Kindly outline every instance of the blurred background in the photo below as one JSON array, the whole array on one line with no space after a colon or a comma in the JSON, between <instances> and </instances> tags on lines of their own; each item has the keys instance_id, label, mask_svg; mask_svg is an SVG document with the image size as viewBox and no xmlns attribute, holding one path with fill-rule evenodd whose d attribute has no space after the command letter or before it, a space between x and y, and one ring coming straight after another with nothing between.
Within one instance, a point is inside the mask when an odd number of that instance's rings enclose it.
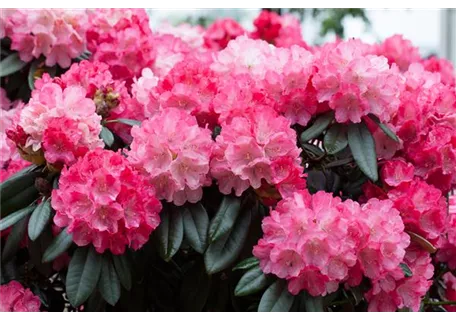
<instances>
[{"instance_id":1,"label":"blurred background","mask_svg":"<svg viewBox=\"0 0 456 320\"><path fill-rule=\"evenodd\" d=\"M456 65L456 9L310 9L273 9L283 14L291 12L300 18L304 39L308 44L313 45L333 40L338 36L346 39L351 37L359 38L368 43L379 42L394 34L402 34L418 47L422 56L436 55L450 60ZM207 26L219 17L230 17L238 21L243 27L249 31L253 30L253 21L258 15L261 9L200 9L186 10L174 9L169 10L163 9L147 9L150 17L152 27L155 28L166 22L175 25L186 22L195 25Z\"/></svg>"}]
</instances>

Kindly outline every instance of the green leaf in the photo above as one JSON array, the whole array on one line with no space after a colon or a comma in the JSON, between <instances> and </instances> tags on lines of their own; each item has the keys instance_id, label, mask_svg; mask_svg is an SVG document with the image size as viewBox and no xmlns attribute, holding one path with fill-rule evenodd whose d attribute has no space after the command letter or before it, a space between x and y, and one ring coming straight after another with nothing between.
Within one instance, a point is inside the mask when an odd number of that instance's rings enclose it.
<instances>
[{"instance_id":1,"label":"green leaf","mask_svg":"<svg viewBox=\"0 0 456 320\"><path fill-rule=\"evenodd\" d=\"M333 120L334 118L334 113L335 112L332 111L325 113L316 118L315 122L308 128L303 132L301 133L300 140L303 143L315 138L319 136L329 125Z\"/></svg>"},{"instance_id":2,"label":"green leaf","mask_svg":"<svg viewBox=\"0 0 456 320\"><path fill-rule=\"evenodd\" d=\"M306 152L310 152L311 153L317 157L324 155L324 153L318 146L305 142L301 142L301 145Z\"/></svg>"},{"instance_id":3,"label":"green leaf","mask_svg":"<svg viewBox=\"0 0 456 320\"><path fill-rule=\"evenodd\" d=\"M408 278L412 276L413 274L412 270L410 269L408 265L404 263L400 263L400 266L406 278Z\"/></svg>"},{"instance_id":4,"label":"green leaf","mask_svg":"<svg viewBox=\"0 0 456 320\"><path fill-rule=\"evenodd\" d=\"M258 312L288 312L293 304L294 298L288 291L287 282L281 279L279 279L272 284L264 293L262 297L258 308Z\"/></svg>"},{"instance_id":5,"label":"green leaf","mask_svg":"<svg viewBox=\"0 0 456 320\"><path fill-rule=\"evenodd\" d=\"M347 136L346 131L346 127L341 124L335 124L329 128L324 137L324 147L328 154L335 154L340 151L344 149L348 144Z\"/></svg>"},{"instance_id":6,"label":"green leaf","mask_svg":"<svg viewBox=\"0 0 456 320\"><path fill-rule=\"evenodd\" d=\"M208 274L213 274L223 270L231 265L236 260L240 253L247 237L251 221L251 209L244 210L236 221L233 228L229 232L210 244L205 253L204 260Z\"/></svg>"},{"instance_id":7,"label":"green leaf","mask_svg":"<svg viewBox=\"0 0 456 320\"><path fill-rule=\"evenodd\" d=\"M14 177L11 177L0 185L0 198L2 203L3 203L10 199L18 194L18 191L23 190L31 186L34 186L35 180L39 173L32 171L24 171L23 173L15 175Z\"/></svg>"},{"instance_id":8,"label":"green leaf","mask_svg":"<svg viewBox=\"0 0 456 320\"><path fill-rule=\"evenodd\" d=\"M98 285L98 288L102 296L110 305L114 306L118 301L120 297L121 291L120 281L113 264L111 261L110 254L104 254L103 257L101 273Z\"/></svg>"},{"instance_id":9,"label":"green leaf","mask_svg":"<svg viewBox=\"0 0 456 320\"><path fill-rule=\"evenodd\" d=\"M180 247L182 242L184 233L182 212L175 206L167 203L167 211L165 207L161 214L161 222L158 228L154 232L158 239L159 245L159 252L162 258L166 261L168 261L176 254Z\"/></svg>"},{"instance_id":10,"label":"green leaf","mask_svg":"<svg viewBox=\"0 0 456 320\"><path fill-rule=\"evenodd\" d=\"M360 123L356 124L350 124L348 131L348 143L354 158L360 169L364 174L374 182L378 180L378 176L377 157L375 147L375 143L373 138L370 132L364 123Z\"/></svg>"},{"instance_id":11,"label":"green leaf","mask_svg":"<svg viewBox=\"0 0 456 320\"><path fill-rule=\"evenodd\" d=\"M394 141L398 143L400 142L399 138L396 135L391 129L384 124L380 122L379 118L376 116L372 114L370 114L369 117L370 118L379 126L386 135Z\"/></svg>"},{"instance_id":12,"label":"green leaf","mask_svg":"<svg viewBox=\"0 0 456 320\"><path fill-rule=\"evenodd\" d=\"M42 262L46 263L52 261L63 253L70 247L73 242L73 239L71 234L67 232L67 228L64 228L57 237L55 237L49 246L45 251L42 258Z\"/></svg>"},{"instance_id":13,"label":"green leaf","mask_svg":"<svg viewBox=\"0 0 456 320\"><path fill-rule=\"evenodd\" d=\"M238 270L246 270L250 269L259 265L259 260L255 257L251 257L244 260L239 263L232 269L233 271Z\"/></svg>"},{"instance_id":14,"label":"green leaf","mask_svg":"<svg viewBox=\"0 0 456 320\"><path fill-rule=\"evenodd\" d=\"M19 54L16 52L3 59L0 63L0 77L4 77L20 70L28 64L28 63L23 61L19 58Z\"/></svg>"},{"instance_id":15,"label":"green leaf","mask_svg":"<svg viewBox=\"0 0 456 320\"><path fill-rule=\"evenodd\" d=\"M205 272L203 263L200 260L191 266L185 273L183 279L179 296L180 306L180 311L191 312L200 312L204 307L207 301L209 294L210 290L211 280L209 276Z\"/></svg>"},{"instance_id":16,"label":"green leaf","mask_svg":"<svg viewBox=\"0 0 456 320\"><path fill-rule=\"evenodd\" d=\"M304 301L306 309L306 312L324 312L323 299L321 296L316 297L312 296L306 292Z\"/></svg>"},{"instance_id":17,"label":"green leaf","mask_svg":"<svg viewBox=\"0 0 456 320\"><path fill-rule=\"evenodd\" d=\"M42 63L43 62L42 59L38 59L33 61L30 67L28 75L28 80L29 88L32 90L34 90L35 74L38 68L38 65Z\"/></svg>"},{"instance_id":18,"label":"green leaf","mask_svg":"<svg viewBox=\"0 0 456 320\"><path fill-rule=\"evenodd\" d=\"M233 227L240 212L241 203L241 199L236 197L231 196L227 195L229 196L224 196L220 206L216 214L210 224L209 229L209 236L211 243L219 239L231 231Z\"/></svg>"},{"instance_id":19,"label":"green leaf","mask_svg":"<svg viewBox=\"0 0 456 320\"><path fill-rule=\"evenodd\" d=\"M0 220L0 231L3 231L14 224L31 214L36 207L36 205L32 206L30 206L15 212L4 218Z\"/></svg>"},{"instance_id":20,"label":"green leaf","mask_svg":"<svg viewBox=\"0 0 456 320\"><path fill-rule=\"evenodd\" d=\"M26 206L31 204L33 202L38 199L39 193L33 184L32 186L24 189L19 189L18 193L9 199L1 203L0 207L1 213L1 218L6 217L12 213L22 209Z\"/></svg>"},{"instance_id":21,"label":"green leaf","mask_svg":"<svg viewBox=\"0 0 456 320\"><path fill-rule=\"evenodd\" d=\"M2 261L6 261L15 255L19 248L21 242L24 238L25 232L27 228L27 224L28 220L27 217L24 217L13 226L6 240L5 246L2 251Z\"/></svg>"},{"instance_id":22,"label":"green leaf","mask_svg":"<svg viewBox=\"0 0 456 320\"><path fill-rule=\"evenodd\" d=\"M329 168L336 167L348 164L352 162L353 162L354 159L351 157L348 158L336 160L327 164L324 165L325 168Z\"/></svg>"},{"instance_id":23,"label":"green leaf","mask_svg":"<svg viewBox=\"0 0 456 320\"><path fill-rule=\"evenodd\" d=\"M139 126L141 125L141 121L133 120L134 119L130 119L118 118L120 119L108 120L104 123L122 123L131 126Z\"/></svg>"},{"instance_id":24,"label":"green leaf","mask_svg":"<svg viewBox=\"0 0 456 320\"><path fill-rule=\"evenodd\" d=\"M75 252L70 262L66 279L66 290L68 298L72 306L77 307L86 301L96 287L100 276L102 265L102 257L100 254L96 253L93 247L80 247Z\"/></svg>"},{"instance_id":25,"label":"green leaf","mask_svg":"<svg viewBox=\"0 0 456 320\"><path fill-rule=\"evenodd\" d=\"M103 126L100 134L100 138L103 140L106 145L106 146L111 147L113 144L115 139L113 134L108 128Z\"/></svg>"},{"instance_id":26,"label":"green leaf","mask_svg":"<svg viewBox=\"0 0 456 320\"><path fill-rule=\"evenodd\" d=\"M120 281L122 285L125 289L129 291L131 288L132 282L131 271L131 267L126 254L122 255L114 255L112 256L115 268Z\"/></svg>"},{"instance_id":27,"label":"green leaf","mask_svg":"<svg viewBox=\"0 0 456 320\"><path fill-rule=\"evenodd\" d=\"M50 197L47 200L43 200L34 210L29 221L28 228L28 234L31 240L34 241L38 238L41 233L50 221L52 209L50 201Z\"/></svg>"},{"instance_id":28,"label":"green leaf","mask_svg":"<svg viewBox=\"0 0 456 320\"><path fill-rule=\"evenodd\" d=\"M236 287L234 292L235 296L244 296L252 294L258 292L264 288L268 285L268 280L265 275L262 271L259 266L255 266L244 274L239 281Z\"/></svg>"},{"instance_id":29,"label":"green leaf","mask_svg":"<svg viewBox=\"0 0 456 320\"><path fill-rule=\"evenodd\" d=\"M208 234L209 218L207 213L205 209L200 202L196 204L191 204L186 206L186 210L182 211L183 221L183 225L186 239L190 246L197 252L202 254L205 250L207 246L207 238Z\"/></svg>"}]
</instances>

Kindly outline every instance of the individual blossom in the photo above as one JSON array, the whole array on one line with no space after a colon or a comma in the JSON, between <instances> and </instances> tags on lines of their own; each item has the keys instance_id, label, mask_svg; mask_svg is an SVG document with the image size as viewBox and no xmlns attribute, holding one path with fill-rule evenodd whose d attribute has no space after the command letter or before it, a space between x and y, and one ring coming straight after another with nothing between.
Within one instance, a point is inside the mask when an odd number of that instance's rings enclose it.
<instances>
[{"instance_id":1,"label":"individual blossom","mask_svg":"<svg viewBox=\"0 0 456 320\"><path fill-rule=\"evenodd\" d=\"M221 134L217 136L214 155L211 161L211 174L217 181L220 191L224 194L231 194L232 188L239 197L250 185L255 189L260 188L263 180L273 186L283 184L292 176L302 176L303 168L300 167L300 150L296 145L296 132L290 128L290 121L269 109L253 110L243 116L234 117L229 123L225 123L222 127Z\"/></svg>"},{"instance_id":2,"label":"individual blossom","mask_svg":"<svg viewBox=\"0 0 456 320\"><path fill-rule=\"evenodd\" d=\"M400 158L396 158L385 162L380 171L380 175L383 182L387 184L390 187L397 187L403 183L412 182L414 175L414 166Z\"/></svg>"},{"instance_id":3,"label":"individual blossom","mask_svg":"<svg viewBox=\"0 0 456 320\"><path fill-rule=\"evenodd\" d=\"M401 266L397 267L382 278L372 280L372 289L368 291L365 295L369 304L368 311L377 312L393 312L403 308L408 308L413 311L419 311L422 300L432 284L432 278L434 271L430 254L414 244L407 249L402 263L408 267L413 274L407 278Z\"/></svg>"},{"instance_id":4,"label":"individual blossom","mask_svg":"<svg viewBox=\"0 0 456 320\"><path fill-rule=\"evenodd\" d=\"M186 201L195 203L202 199L202 187L210 185L212 181L209 175L209 163L213 148L213 143L210 129L199 127L195 117L182 110L174 108L166 108L149 119L142 122L141 127L133 127L131 133L133 138L128 155L129 162L143 172L155 188L157 197L178 205L183 205Z\"/></svg>"},{"instance_id":5,"label":"individual blossom","mask_svg":"<svg viewBox=\"0 0 456 320\"><path fill-rule=\"evenodd\" d=\"M19 282L15 281L11 281L8 283L0 286L0 312L39 312L41 304L39 297L34 295L31 290L22 286Z\"/></svg>"},{"instance_id":6,"label":"individual blossom","mask_svg":"<svg viewBox=\"0 0 456 320\"><path fill-rule=\"evenodd\" d=\"M9 138L14 141L22 157L35 163L41 164L45 161L55 166L70 165L87 152L99 147L103 147L103 143L99 136L101 129L101 117L95 113L96 109L94 102L86 97L86 92L81 86L70 86L64 89L54 83L47 83L38 90L33 91L31 100L22 110L16 127L11 129L7 133Z\"/></svg>"},{"instance_id":7,"label":"individual blossom","mask_svg":"<svg viewBox=\"0 0 456 320\"><path fill-rule=\"evenodd\" d=\"M445 292L445 296L446 300L451 301L456 301L456 276L454 276L451 272L447 272L442 278L444 282L446 288ZM452 305L447 305L449 306L445 306L445 309L450 312L456 312L456 306Z\"/></svg>"},{"instance_id":8,"label":"individual blossom","mask_svg":"<svg viewBox=\"0 0 456 320\"><path fill-rule=\"evenodd\" d=\"M213 24L208 27L204 34L204 43L207 48L218 51L224 49L228 44L232 40L246 33L243 27L236 21L232 19L228 18L222 19L216 19Z\"/></svg>"},{"instance_id":9,"label":"individual blossom","mask_svg":"<svg viewBox=\"0 0 456 320\"><path fill-rule=\"evenodd\" d=\"M92 243L98 253L109 250L114 254L123 254L127 246L135 250L141 248L148 239L150 234L160 223L159 213L161 209L161 204L155 197L153 189L142 176L139 172L132 168L127 159L120 154L109 150L97 149L89 152L70 167L63 169L59 182L59 188L52 191L52 207L57 211L53 221L59 228L67 227L68 232L72 234L73 240L78 246L85 246Z\"/></svg>"},{"instance_id":10,"label":"individual blossom","mask_svg":"<svg viewBox=\"0 0 456 320\"><path fill-rule=\"evenodd\" d=\"M90 26L87 33L87 37L92 54L91 59L95 61L103 62L109 65L110 71L114 79L126 81L127 86L130 86L135 76L139 76L143 68L151 66L155 59L155 51L153 45L153 35L149 25L148 15L144 9L97 9L89 13Z\"/></svg>"},{"instance_id":11,"label":"individual blossom","mask_svg":"<svg viewBox=\"0 0 456 320\"><path fill-rule=\"evenodd\" d=\"M383 122L388 122L396 112L400 102L399 98L402 90L404 79L394 65L390 68L385 57L370 54L371 48L358 40L351 40L323 46L316 54L316 60L315 64L317 71L311 80L317 92L317 98L319 102L328 102L330 108L335 111L335 118L338 123L352 122L359 123L362 117L371 114L375 115Z\"/></svg>"},{"instance_id":12,"label":"individual blossom","mask_svg":"<svg viewBox=\"0 0 456 320\"><path fill-rule=\"evenodd\" d=\"M388 62L391 66L394 62L399 68L403 72L407 71L408 67L413 63L419 62L421 58L418 48L413 46L412 42L408 39L404 39L402 35L394 35L387 38L380 44L375 47L375 54L385 56L388 60Z\"/></svg>"},{"instance_id":13,"label":"individual blossom","mask_svg":"<svg viewBox=\"0 0 456 320\"><path fill-rule=\"evenodd\" d=\"M63 68L67 68L71 65L71 60L81 55L86 49L86 32L89 26L87 16L84 9L9 9L5 19L6 29L5 35L11 39L11 50L17 50L22 61L29 62L34 58L38 59L42 54L45 58L45 64L52 67L56 64Z\"/></svg>"}]
</instances>

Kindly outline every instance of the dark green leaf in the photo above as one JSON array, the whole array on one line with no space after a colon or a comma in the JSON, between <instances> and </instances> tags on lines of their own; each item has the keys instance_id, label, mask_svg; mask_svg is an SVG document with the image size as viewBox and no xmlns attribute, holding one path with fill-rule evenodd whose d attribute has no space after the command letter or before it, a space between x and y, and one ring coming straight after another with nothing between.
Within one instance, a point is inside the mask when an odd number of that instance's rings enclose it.
<instances>
[{"instance_id":1,"label":"dark green leaf","mask_svg":"<svg viewBox=\"0 0 456 320\"><path fill-rule=\"evenodd\" d=\"M302 142L306 142L317 137L327 128L334 118L334 112L332 111L321 115L317 117L314 123L301 134L300 141Z\"/></svg>"},{"instance_id":2,"label":"dark green leaf","mask_svg":"<svg viewBox=\"0 0 456 320\"><path fill-rule=\"evenodd\" d=\"M307 293L305 293L305 302L306 312L324 312L323 302L323 298L321 296L315 297Z\"/></svg>"},{"instance_id":3,"label":"dark green leaf","mask_svg":"<svg viewBox=\"0 0 456 320\"><path fill-rule=\"evenodd\" d=\"M216 241L211 243L205 253L204 259L206 270L209 274L213 274L223 270L231 265L238 257L242 249L248 234L251 220L251 208L242 211L234 226L231 230Z\"/></svg>"},{"instance_id":4,"label":"dark green leaf","mask_svg":"<svg viewBox=\"0 0 456 320\"><path fill-rule=\"evenodd\" d=\"M203 263L198 261L186 272L183 278L183 282L181 287L180 296L180 307L181 311L190 312L200 312L204 307L207 301L209 295L210 289L211 280L209 276L205 272Z\"/></svg>"},{"instance_id":5,"label":"dark green leaf","mask_svg":"<svg viewBox=\"0 0 456 320\"><path fill-rule=\"evenodd\" d=\"M209 226L209 236L211 243L219 239L231 231L233 227L240 212L241 203L241 199L236 197L231 196L227 195L229 196L224 196L221 204L216 214L211 222Z\"/></svg>"},{"instance_id":6,"label":"dark green leaf","mask_svg":"<svg viewBox=\"0 0 456 320\"><path fill-rule=\"evenodd\" d=\"M404 263L400 263L400 266L406 278L411 277L413 274L411 270L408 265Z\"/></svg>"},{"instance_id":7,"label":"dark green leaf","mask_svg":"<svg viewBox=\"0 0 456 320\"><path fill-rule=\"evenodd\" d=\"M22 209L26 206L29 205L37 199L39 195L38 191L34 185L31 186L24 189L17 189L19 190L16 195L5 201L1 203L0 207L1 213L2 218Z\"/></svg>"},{"instance_id":8,"label":"dark green leaf","mask_svg":"<svg viewBox=\"0 0 456 320\"><path fill-rule=\"evenodd\" d=\"M209 218L207 213L205 209L200 203L195 204L191 204L186 206L186 210L182 211L183 219L183 224L186 238L191 247L196 251L202 254L205 250L207 245L207 239L209 222Z\"/></svg>"},{"instance_id":9,"label":"dark green leaf","mask_svg":"<svg viewBox=\"0 0 456 320\"><path fill-rule=\"evenodd\" d=\"M244 260L239 263L232 269L233 271L238 270L246 270L250 269L259 265L259 260L255 257L251 257Z\"/></svg>"},{"instance_id":10,"label":"dark green leaf","mask_svg":"<svg viewBox=\"0 0 456 320\"><path fill-rule=\"evenodd\" d=\"M98 290L94 290L90 296L87 301L87 307L88 308L83 311L90 312L101 312L105 311L105 307L106 303L105 301Z\"/></svg>"},{"instance_id":11,"label":"dark green leaf","mask_svg":"<svg viewBox=\"0 0 456 320\"><path fill-rule=\"evenodd\" d=\"M347 158L334 161L324 165L325 168L330 168L344 165L350 163L354 160L352 157Z\"/></svg>"},{"instance_id":12,"label":"dark green leaf","mask_svg":"<svg viewBox=\"0 0 456 320\"><path fill-rule=\"evenodd\" d=\"M258 292L264 288L268 285L268 280L258 265L249 270L242 276L237 285L234 292L236 296L244 296L252 294Z\"/></svg>"},{"instance_id":13,"label":"dark green leaf","mask_svg":"<svg viewBox=\"0 0 456 320\"><path fill-rule=\"evenodd\" d=\"M288 312L293 304L294 298L288 291L287 282L281 279L279 279L272 284L263 294L258 308L258 312Z\"/></svg>"},{"instance_id":14,"label":"dark green leaf","mask_svg":"<svg viewBox=\"0 0 456 320\"><path fill-rule=\"evenodd\" d=\"M356 124L350 124L348 131L348 143L352 152L353 156L361 171L374 182L378 180L378 176L377 157L375 147L375 143L373 138L370 132L364 123L360 123Z\"/></svg>"},{"instance_id":15,"label":"dark green leaf","mask_svg":"<svg viewBox=\"0 0 456 320\"><path fill-rule=\"evenodd\" d=\"M348 144L347 136L346 131L346 126L339 124L334 124L329 128L324 137L324 147L328 154L334 154L344 149Z\"/></svg>"},{"instance_id":16,"label":"dark green leaf","mask_svg":"<svg viewBox=\"0 0 456 320\"><path fill-rule=\"evenodd\" d=\"M114 306L120 298L121 290L120 281L114 266L111 260L110 254L104 254L103 257L101 273L98 286L100 292L102 296L110 305Z\"/></svg>"},{"instance_id":17,"label":"dark green leaf","mask_svg":"<svg viewBox=\"0 0 456 320\"><path fill-rule=\"evenodd\" d=\"M317 157L322 157L320 156L324 155L324 151L323 151L317 146L306 142L302 142L301 145L304 149L306 151L311 153Z\"/></svg>"},{"instance_id":18,"label":"dark green leaf","mask_svg":"<svg viewBox=\"0 0 456 320\"><path fill-rule=\"evenodd\" d=\"M86 301L96 287L100 276L102 265L102 257L100 254L96 253L93 247L80 247L75 252L70 262L66 279L66 290L68 298L73 307L77 307Z\"/></svg>"},{"instance_id":19,"label":"dark green leaf","mask_svg":"<svg viewBox=\"0 0 456 320\"><path fill-rule=\"evenodd\" d=\"M113 134L108 128L103 126L100 135L100 137L108 147L111 147L113 144L115 139Z\"/></svg>"},{"instance_id":20,"label":"dark green leaf","mask_svg":"<svg viewBox=\"0 0 456 320\"><path fill-rule=\"evenodd\" d=\"M6 240L5 246L2 251L2 261L6 261L12 257L18 250L21 242L24 238L27 227L28 218L24 217L13 226Z\"/></svg>"},{"instance_id":21,"label":"dark green leaf","mask_svg":"<svg viewBox=\"0 0 456 320\"><path fill-rule=\"evenodd\" d=\"M70 247L73 242L72 239L72 235L67 232L67 229L63 229L60 233L51 243L44 253L42 259L43 262L49 262L53 260L59 256L63 253Z\"/></svg>"},{"instance_id":22,"label":"dark green leaf","mask_svg":"<svg viewBox=\"0 0 456 320\"><path fill-rule=\"evenodd\" d=\"M46 199L48 200L43 200L35 209L32 214L29 221L28 228L28 234L31 240L34 241L38 238L41 233L50 221L52 208L51 207L50 198Z\"/></svg>"},{"instance_id":23,"label":"dark green leaf","mask_svg":"<svg viewBox=\"0 0 456 320\"><path fill-rule=\"evenodd\" d=\"M131 288L132 283L131 272L131 267L126 254L122 255L114 255L112 256L115 268L120 281L122 285L126 290L130 290Z\"/></svg>"},{"instance_id":24,"label":"dark green leaf","mask_svg":"<svg viewBox=\"0 0 456 320\"><path fill-rule=\"evenodd\" d=\"M16 52L3 59L0 63L0 77L4 77L20 70L27 65L27 62L22 61L19 57L19 54Z\"/></svg>"},{"instance_id":25,"label":"dark green leaf","mask_svg":"<svg viewBox=\"0 0 456 320\"><path fill-rule=\"evenodd\" d=\"M155 233L159 243L159 252L162 257L165 261L168 261L176 254L180 247L182 242L184 233L182 212L178 208L173 205L168 204L166 208L168 209L164 208L160 216L162 221L159 226L155 231Z\"/></svg>"},{"instance_id":26,"label":"dark green leaf","mask_svg":"<svg viewBox=\"0 0 456 320\"><path fill-rule=\"evenodd\" d=\"M4 218L0 220L0 231L3 231L14 224L31 214L36 207L35 204L34 206L30 206L15 212Z\"/></svg>"},{"instance_id":27,"label":"dark green leaf","mask_svg":"<svg viewBox=\"0 0 456 320\"><path fill-rule=\"evenodd\" d=\"M108 123L122 123L131 126L140 126L141 124L141 122L136 120L130 119L118 118L120 119L109 120L105 122Z\"/></svg>"},{"instance_id":28,"label":"dark green leaf","mask_svg":"<svg viewBox=\"0 0 456 320\"><path fill-rule=\"evenodd\" d=\"M25 171L21 174L18 174L13 177L11 177L0 185L0 197L2 204L8 200L18 194L18 191L23 190L31 186L34 186L35 180L39 173L32 171Z\"/></svg>"},{"instance_id":29,"label":"dark green leaf","mask_svg":"<svg viewBox=\"0 0 456 320\"><path fill-rule=\"evenodd\" d=\"M29 87L32 91L34 89L35 75L36 72L39 64L43 63L42 59L38 59L33 61L30 67L28 75L28 81Z\"/></svg>"},{"instance_id":30,"label":"dark green leaf","mask_svg":"<svg viewBox=\"0 0 456 320\"><path fill-rule=\"evenodd\" d=\"M384 124L380 122L380 120L374 115L370 114L369 116L372 120L378 124L378 125L386 135L394 141L398 143L400 142L399 139L393 131Z\"/></svg>"}]
</instances>

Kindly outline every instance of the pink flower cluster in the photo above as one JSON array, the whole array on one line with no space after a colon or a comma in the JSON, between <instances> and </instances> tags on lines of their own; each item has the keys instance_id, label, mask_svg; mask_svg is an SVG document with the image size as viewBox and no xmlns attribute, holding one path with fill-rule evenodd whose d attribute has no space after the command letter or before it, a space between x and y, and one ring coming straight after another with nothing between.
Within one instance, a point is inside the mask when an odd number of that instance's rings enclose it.
<instances>
[{"instance_id":1,"label":"pink flower cluster","mask_svg":"<svg viewBox=\"0 0 456 320\"><path fill-rule=\"evenodd\" d=\"M164 23L156 29L157 34L162 35L172 35L179 38L187 44L193 49L199 50L203 48L204 40L204 28L198 25L194 26L187 23L180 24L177 26L173 26L168 23Z\"/></svg>"},{"instance_id":2,"label":"pink flower cluster","mask_svg":"<svg viewBox=\"0 0 456 320\"><path fill-rule=\"evenodd\" d=\"M288 290L295 295L306 289L312 296L324 295L336 291L341 283L345 282L351 286L359 285L364 274L374 282L383 278L390 272L396 269L402 261L410 241L408 236L404 231L404 226L398 211L394 209L392 201L372 199L361 207L357 202L349 200L342 202L340 198L321 191L311 196L306 190L295 193L279 202L276 208L270 212L270 216L263 219L262 226L264 234L252 251L260 261L260 266L264 273L272 273L281 278L288 279Z\"/></svg>"},{"instance_id":3,"label":"pink flower cluster","mask_svg":"<svg viewBox=\"0 0 456 320\"><path fill-rule=\"evenodd\" d=\"M2 9L2 15L5 14L3 23L4 33L1 37L6 36L12 40L11 49L18 51L21 60L28 62L43 55L47 66L53 66L56 64L63 68L67 68L71 65L71 60L81 55L86 50L86 31L89 26L86 12L82 9L73 9L69 10L57 9Z\"/></svg>"},{"instance_id":4,"label":"pink flower cluster","mask_svg":"<svg viewBox=\"0 0 456 320\"><path fill-rule=\"evenodd\" d=\"M54 189L52 193L52 207L57 211L53 222L60 227L68 227L67 231L73 235L73 241L79 246L85 246L92 243L97 251L101 253L108 249L114 254L123 254L127 245L135 250L141 248L148 239L150 234L160 223L159 213L161 209L161 203L154 197L153 189L141 175L131 167L126 158L119 153L100 149L96 149L88 153L68 169L64 167L59 182L59 189Z\"/></svg>"},{"instance_id":5,"label":"pink flower cluster","mask_svg":"<svg viewBox=\"0 0 456 320\"><path fill-rule=\"evenodd\" d=\"M447 224L447 234L443 244L439 251L437 253L437 258L439 261L447 263L447 264L451 270L456 270L456 197L454 194L449 197L449 206L448 210L449 212L449 216Z\"/></svg>"},{"instance_id":6,"label":"pink flower cluster","mask_svg":"<svg viewBox=\"0 0 456 320\"><path fill-rule=\"evenodd\" d=\"M149 25L148 15L144 9L97 9L89 12L89 19L90 25L87 32L87 39L89 48L92 53L91 59L108 64L114 79L119 80L125 80L128 86L131 85L133 77L140 75L143 68L151 66L155 59L155 50L153 44L153 35Z\"/></svg>"},{"instance_id":7,"label":"pink flower cluster","mask_svg":"<svg viewBox=\"0 0 456 320\"><path fill-rule=\"evenodd\" d=\"M183 111L175 108L167 108L141 123L141 127L133 127L131 131L133 138L128 155L129 162L143 172L155 188L157 198L164 199L177 205L182 205L187 201L194 203L198 202L202 197L202 187L210 185L211 181L209 174L209 163L213 147L210 130L199 127L195 118Z\"/></svg>"},{"instance_id":8,"label":"pink flower cluster","mask_svg":"<svg viewBox=\"0 0 456 320\"><path fill-rule=\"evenodd\" d=\"M221 50L225 48L231 40L235 39L239 36L244 35L246 32L240 24L234 20L229 18L223 19L217 19L214 23L209 26L205 32L204 37L205 46L210 49L217 50Z\"/></svg>"},{"instance_id":9,"label":"pink flower cluster","mask_svg":"<svg viewBox=\"0 0 456 320\"><path fill-rule=\"evenodd\" d=\"M375 54L383 56L387 58L390 65L395 64L398 66L401 71L405 72L409 68L410 64L418 62L422 59L421 58L418 48L413 46L412 42L408 39L404 39L402 35L393 35L393 36L386 38L381 44L374 46L374 50Z\"/></svg>"},{"instance_id":10,"label":"pink flower cluster","mask_svg":"<svg viewBox=\"0 0 456 320\"><path fill-rule=\"evenodd\" d=\"M35 296L30 289L23 287L19 282L15 281L10 282L0 286L0 312L39 312L41 304L39 297Z\"/></svg>"},{"instance_id":11,"label":"pink flower cluster","mask_svg":"<svg viewBox=\"0 0 456 320\"><path fill-rule=\"evenodd\" d=\"M455 276L449 272L444 275L443 274L442 280L443 278L446 287L445 296L446 299L450 301L456 301L456 276ZM452 305L454 306L448 305L450 306L445 306L445 309L450 312L456 312L456 306Z\"/></svg>"},{"instance_id":12,"label":"pink flower cluster","mask_svg":"<svg viewBox=\"0 0 456 320\"><path fill-rule=\"evenodd\" d=\"M369 304L368 311L373 312L393 312L404 307L416 312L419 311L422 299L430 288L432 284L431 278L434 272L434 268L431 262L430 254L424 251L419 247L412 245L406 251L403 262L412 272L412 276L406 277L400 265L380 279L373 281L371 289L365 295Z\"/></svg>"},{"instance_id":13,"label":"pink flower cluster","mask_svg":"<svg viewBox=\"0 0 456 320\"><path fill-rule=\"evenodd\" d=\"M23 155L32 156L42 152L46 161L50 164L57 165L71 165L88 151L104 145L99 136L101 129L101 117L95 113L96 109L94 102L86 97L86 91L81 86L70 86L64 89L54 83L48 83L32 93L32 97L27 105L22 109L18 123L15 129L10 132L10 137L16 144Z\"/></svg>"},{"instance_id":14,"label":"pink flower cluster","mask_svg":"<svg viewBox=\"0 0 456 320\"><path fill-rule=\"evenodd\" d=\"M414 177L414 167L401 159L393 159L385 163L381 170L381 175L382 179L387 186L387 197L394 202L394 207L399 210L407 230L418 234L431 242L434 246L439 247L442 245L448 222L446 201L440 190L416 177Z\"/></svg>"},{"instance_id":15,"label":"pink flower cluster","mask_svg":"<svg viewBox=\"0 0 456 320\"><path fill-rule=\"evenodd\" d=\"M286 14L281 16L274 12L265 10L262 10L259 15L254 21L253 23L256 29L251 34L252 39L262 39L278 47L290 47L293 45L298 45L308 49L308 45L303 41L302 37L300 21L297 18L290 14Z\"/></svg>"},{"instance_id":16,"label":"pink flower cluster","mask_svg":"<svg viewBox=\"0 0 456 320\"><path fill-rule=\"evenodd\" d=\"M313 85L317 92L317 98L319 102L329 102L329 107L335 111L336 121L340 123L350 122L360 122L362 117L371 114L375 115L383 122L388 122L396 112L400 102L400 96L404 80L400 73L394 65L390 68L385 57L370 54L372 48L358 40L349 40L344 42L326 44L317 51L315 64L317 71L312 80Z\"/></svg>"},{"instance_id":17,"label":"pink flower cluster","mask_svg":"<svg viewBox=\"0 0 456 320\"><path fill-rule=\"evenodd\" d=\"M255 110L242 116L232 118L231 122L223 124L221 133L216 139L216 144L213 157L211 161L211 175L217 180L220 191L224 194L231 194L232 188L239 197L250 185L256 189L261 187L262 179L271 185L275 185L279 191L285 193L290 192L290 185L300 186L303 170L300 164L300 150L296 145L296 132L290 128L290 121L269 109Z\"/></svg>"}]
</instances>

